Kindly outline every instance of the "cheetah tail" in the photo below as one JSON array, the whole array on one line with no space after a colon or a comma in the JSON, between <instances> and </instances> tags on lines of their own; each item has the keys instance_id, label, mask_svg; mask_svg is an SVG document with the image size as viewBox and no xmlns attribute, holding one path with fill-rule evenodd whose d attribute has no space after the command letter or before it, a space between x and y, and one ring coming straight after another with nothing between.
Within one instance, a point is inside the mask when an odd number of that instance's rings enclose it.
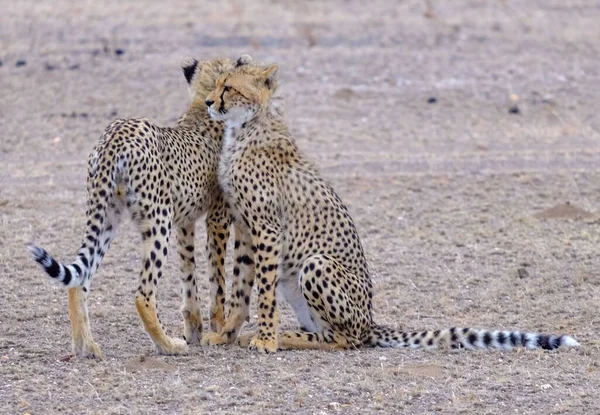
<instances>
[{"instance_id":1,"label":"cheetah tail","mask_svg":"<svg viewBox=\"0 0 600 415\"><path fill-rule=\"evenodd\" d=\"M562 346L575 347L580 345L573 337L566 335L560 336L534 333L466 328L453 328L433 331L411 332L405 332L375 325L364 344L370 346L408 348L434 348L447 347L455 349L491 349L510 350L517 347L524 347L528 349L538 349L553 350Z\"/></svg>"},{"instance_id":2,"label":"cheetah tail","mask_svg":"<svg viewBox=\"0 0 600 415\"><path fill-rule=\"evenodd\" d=\"M56 261L45 249L29 243L27 247L33 259L38 262L49 276L61 283L67 288L80 287L88 287L95 272L99 266L115 235L117 220L116 215L106 211L113 209L102 206L102 209L88 211L87 218L87 224L84 230L83 241L77 253L76 259L68 265Z\"/></svg>"},{"instance_id":3,"label":"cheetah tail","mask_svg":"<svg viewBox=\"0 0 600 415\"><path fill-rule=\"evenodd\" d=\"M88 210L86 214L86 225L83 233L82 244L77 253L76 259L69 265L62 264L54 259L45 249L29 243L27 247L33 259L38 262L49 276L63 284L66 288L81 287L89 287L93 275L96 271L116 234L116 230L121 212L116 203L115 193L119 191L119 185L125 186L128 179L123 171L127 168L125 161L115 162L111 159L102 159L107 168L103 169L96 168L100 156L95 152L90 155L88 178Z\"/></svg>"},{"instance_id":4,"label":"cheetah tail","mask_svg":"<svg viewBox=\"0 0 600 415\"><path fill-rule=\"evenodd\" d=\"M32 244L28 244L27 247L33 259L41 265L49 276L64 284L68 288L83 286L85 281L85 273L83 272L87 267L86 265L87 261L85 257L80 257L77 261L70 265L65 265L57 261L44 249L38 246Z\"/></svg>"}]
</instances>

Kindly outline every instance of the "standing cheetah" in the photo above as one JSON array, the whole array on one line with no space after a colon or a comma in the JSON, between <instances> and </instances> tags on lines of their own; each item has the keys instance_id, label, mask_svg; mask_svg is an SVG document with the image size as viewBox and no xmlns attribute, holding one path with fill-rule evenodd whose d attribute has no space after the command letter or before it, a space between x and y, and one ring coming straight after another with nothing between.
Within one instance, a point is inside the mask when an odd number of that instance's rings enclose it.
<instances>
[{"instance_id":1,"label":"standing cheetah","mask_svg":"<svg viewBox=\"0 0 600 415\"><path fill-rule=\"evenodd\" d=\"M143 241L142 269L135 299L136 308L150 337L160 354L181 354L187 352L187 344L198 340L203 330L195 276L194 248L195 220L206 212L207 245L211 293L211 326L214 331L224 323L224 256L229 233L230 217L218 186L217 173L223 131L222 124L209 118L203 98L215 87L215 78L227 71L251 61L246 54L236 61L222 58L201 62L189 57L183 60L182 68L193 95L190 107L172 128L157 127L145 119L116 120L108 126L89 158L87 184L88 196L85 227L82 244L73 263L69 265L59 263L43 249L34 245L28 245L28 249L49 275L68 287L69 314L72 327L73 352L78 356L101 357L101 352L91 335L86 301L92 278L116 233L116 229L123 212L128 211L139 228ZM169 238L173 223L177 232L177 250L181 260L184 330L184 340L168 337L158 317L156 303L158 284L167 260Z\"/></svg>"},{"instance_id":2,"label":"standing cheetah","mask_svg":"<svg viewBox=\"0 0 600 415\"><path fill-rule=\"evenodd\" d=\"M364 253L356 228L346 207L330 185L323 180L315 168L298 149L282 115L273 109L273 95L278 85L278 66L271 65L267 67L243 66L219 77L216 89L207 96L206 103L213 119L226 122L223 149L219 169L219 181L242 235L239 244L243 244L240 253L249 248L251 253L237 258L237 264L244 265L245 271L235 284L229 317L220 333L207 333L202 340L203 344L220 344L232 342L237 336L241 325L248 315L249 294L255 277L258 290L258 333L240 339L240 343L262 352L274 352L278 349L342 349L361 346L406 347L434 347L444 345L455 348L489 348L510 349L517 346L548 349L579 345L573 337L502 331L492 331L468 328L457 328L409 333L377 325L372 318L373 287ZM277 333L278 318L275 289L293 308L303 330Z\"/></svg>"}]
</instances>

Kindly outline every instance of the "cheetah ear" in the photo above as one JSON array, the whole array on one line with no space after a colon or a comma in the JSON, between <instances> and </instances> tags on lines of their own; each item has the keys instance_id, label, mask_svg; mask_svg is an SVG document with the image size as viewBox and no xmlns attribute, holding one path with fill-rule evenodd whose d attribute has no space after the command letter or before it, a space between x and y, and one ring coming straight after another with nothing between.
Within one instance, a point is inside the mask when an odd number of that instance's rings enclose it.
<instances>
[{"instance_id":1,"label":"cheetah ear","mask_svg":"<svg viewBox=\"0 0 600 415\"><path fill-rule=\"evenodd\" d=\"M246 65L252 62L253 60L251 56L246 54L243 54L237 59L235 67L237 68L238 67Z\"/></svg>"},{"instance_id":2,"label":"cheetah ear","mask_svg":"<svg viewBox=\"0 0 600 415\"><path fill-rule=\"evenodd\" d=\"M190 85L194 75L198 68L198 64L199 62L195 59L191 57L187 57L182 60L181 65L184 75L189 85Z\"/></svg>"},{"instance_id":3,"label":"cheetah ear","mask_svg":"<svg viewBox=\"0 0 600 415\"><path fill-rule=\"evenodd\" d=\"M272 90L276 89L278 84L279 74L279 66L276 64L272 64L267 66L264 70L261 75L261 79L263 80L265 85L268 89Z\"/></svg>"}]
</instances>

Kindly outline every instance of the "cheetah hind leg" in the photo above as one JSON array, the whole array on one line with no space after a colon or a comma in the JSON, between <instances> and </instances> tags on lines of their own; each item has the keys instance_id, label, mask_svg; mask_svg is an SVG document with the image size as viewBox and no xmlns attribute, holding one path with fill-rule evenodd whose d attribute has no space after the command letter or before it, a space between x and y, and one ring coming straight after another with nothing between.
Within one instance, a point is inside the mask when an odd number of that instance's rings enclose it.
<instances>
[{"instance_id":1,"label":"cheetah hind leg","mask_svg":"<svg viewBox=\"0 0 600 415\"><path fill-rule=\"evenodd\" d=\"M362 281L334 259L326 255L313 255L305 260L298 279L298 283L312 315L313 319L321 329L319 332L288 332L281 335L283 343L281 347L294 348L309 348L340 349L361 346L363 334L368 333L371 325L371 297L372 293L370 281Z\"/></svg>"},{"instance_id":2,"label":"cheetah hind leg","mask_svg":"<svg viewBox=\"0 0 600 415\"><path fill-rule=\"evenodd\" d=\"M203 328L197 289L195 270L194 245L195 230L194 221L186 226L181 226L177 227L177 248L180 261L182 300L181 312L183 317L184 331L183 337L187 344L199 343Z\"/></svg>"},{"instance_id":3,"label":"cheetah hind leg","mask_svg":"<svg viewBox=\"0 0 600 415\"><path fill-rule=\"evenodd\" d=\"M102 354L101 349L94 341L91 333L87 305L87 294L82 287L77 287L68 289L68 303L69 317L72 329L72 349L74 354L79 357L84 357L102 359Z\"/></svg>"},{"instance_id":4,"label":"cheetah hind leg","mask_svg":"<svg viewBox=\"0 0 600 415\"><path fill-rule=\"evenodd\" d=\"M179 355L188 353L188 347L185 340L172 338L167 335L157 313L157 292L159 280L162 276L168 254L169 236L171 225L171 208L169 207L165 218L141 218L138 222L144 238L143 248L142 269L140 276L140 282L135 297L136 308L146 331L152 340L158 352L165 355ZM140 203L141 207L146 204L152 206L152 202L148 200Z\"/></svg>"},{"instance_id":5,"label":"cheetah hind leg","mask_svg":"<svg viewBox=\"0 0 600 415\"><path fill-rule=\"evenodd\" d=\"M334 332L328 329L321 333L313 333L302 331L296 331L292 330L283 332L278 335L278 350L344 350L350 348L351 346L347 339L343 334ZM257 332L249 332L239 336L237 342L242 347L248 347L252 339L256 336Z\"/></svg>"},{"instance_id":6,"label":"cheetah hind leg","mask_svg":"<svg viewBox=\"0 0 600 415\"><path fill-rule=\"evenodd\" d=\"M291 349L306 349L335 350L346 349L360 346L364 333L368 333L371 325L370 310L370 301L371 287L368 281L361 281L335 260L325 255L315 255L306 259L300 272L298 281L303 296L306 301L316 327L314 331L286 331L278 334L278 349L282 350ZM242 346L249 345L256 336L252 333L241 336L238 343Z\"/></svg>"}]
</instances>

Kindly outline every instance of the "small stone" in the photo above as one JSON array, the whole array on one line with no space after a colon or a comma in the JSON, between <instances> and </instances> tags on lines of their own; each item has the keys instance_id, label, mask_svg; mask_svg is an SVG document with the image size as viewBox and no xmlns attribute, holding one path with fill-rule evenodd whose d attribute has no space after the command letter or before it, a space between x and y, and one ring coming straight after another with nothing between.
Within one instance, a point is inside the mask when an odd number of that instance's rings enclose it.
<instances>
[{"instance_id":1,"label":"small stone","mask_svg":"<svg viewBox=\"0 0 600 415\"><path fill-rule=\"evenodd\" d=\"M518 277L521 279L528 278L529 276L529 275L528 271L524 268L519 268L517 271Z\"/></svg>"},{"instance_id":2,"label":"small stone","mask_svg":"<svg viewBox=\"0 0 600 415\"><path fill-rule=\"evenodd\" d=\"M511 114L520 114L521 112L518 106L516 105L514 105L510 107L508 111L510 115Z\"/></svg>"},{"instance_id":3,"label":"small stone","mask_svg":"<svg viewBox=\"0 0 600 415\"><path fill-rule=\"evenodd\" d=\"M4 66L3 65L3 61L1 59L0 61L0 67Z\"/></svg>"},{"instance_id":4,"label":"small stone","mask_svg":"<svg viewBox=\"0 0 600 415\"><path fill-rule=\"evenodd\" d=\"M53 65L49 63L46 63L45 65L45 69L48 71L52 71L56 69L56 66Z\"/></svg>"},{"instance_id":5,"label":"small stone","mask_svg":"<svg viewBox=\"0 0 600 415\"><path fill-rule=\"evenodd\" d=\"M26 61L24 60L18 60L15 64L15 66L19 67L24 66L26 65Z\"/></svg>"},{"instance_id":6,"label":"small stone","mask_svg":"<svg viewBox=\"0 0 600 415\"><path fill-rule=\"evenodd\" d=\"M114 51L117 56L120 56L124 54L126 52L122 49L120 48L116 48L118 49L114 49L116 50Z\"/></svg>"},{"instance_id":7,"label":"small stone","mask_svg":"<svg viewBox=\"0 0 600 415\"><path fill-rule=\"evenodd\" d=\"M432 97L428 98L427 102L430 104L438 103L437 102L437 98L435 97Z\"/></svg>"},{"instance_id":8,"label":"small stone","mask_svg":"<svg viewBox=\"0 0 600 415\"><path fill-rule=\"evenodd\" d=\"M76 70L80 68L80 65L78 64L75 64L71 65L67 68L70 70Z\"/></svg>"},{"instance_id":9,"label":"small stone","mask_svg":"<svg viewBox=\"0 0 600 415\"><path fill-rule=\"evenodd\" d=\"M339 411L341 410L341 404L338 402L332 402L328 404L328 407L330 410Z\"/></svg>"}]
</instances>

